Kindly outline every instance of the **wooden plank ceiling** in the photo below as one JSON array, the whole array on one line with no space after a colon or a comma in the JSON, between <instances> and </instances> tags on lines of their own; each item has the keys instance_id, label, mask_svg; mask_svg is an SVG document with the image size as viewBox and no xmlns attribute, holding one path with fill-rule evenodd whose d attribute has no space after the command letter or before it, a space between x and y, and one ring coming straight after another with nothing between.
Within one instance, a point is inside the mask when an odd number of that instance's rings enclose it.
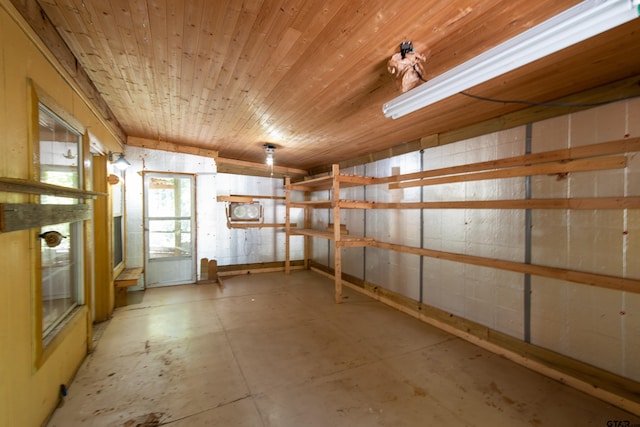
<instances>
[{"instance_id":1,"label":"wooden plank ceiling","mask_svg":"<svg viewBox=\"0 0 640 427\"><path fill-rule=\"evenodd\" d=\"M386 69L386 62L404 40L412 40L416 51L426 54L427 80L578 3L574 0L441 0L437 1L339 0L244 0L37 0L40 7L76 56L129 137L218 151L220 157L263 163L265 142L276 145L275 164L305 170L381 151L428 136L472 125L525 107L521 105L476 101L459 94L398 120L384 118L381 105L400 94ZM548 101L640 74L640 57L637 53L640 19L470 90L474 94L498 98Z\"/></svg>"}]
</instances>

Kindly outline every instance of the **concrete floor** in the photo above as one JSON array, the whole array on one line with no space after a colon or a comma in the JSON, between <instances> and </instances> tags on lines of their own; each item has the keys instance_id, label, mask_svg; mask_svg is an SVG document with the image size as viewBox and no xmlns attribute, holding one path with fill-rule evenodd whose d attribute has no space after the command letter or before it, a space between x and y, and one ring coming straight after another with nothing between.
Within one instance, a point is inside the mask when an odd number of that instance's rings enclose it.
<instances>
[{"instance_id":1,"label":"concrete floor","mask_svg":"<svg viewBox=\"0 0 640 427\"><path fill-rule=\"evenodd\" d=\"M517 365L346 288L344 304L335 305L331 281L310 271L297 271L288 276L280 273L226 277L223 290L215 285L187 285L147 290L141 303L119 308L103 332L94 352L85 360L69 390L63 406L56 411L48 426L223 426L568 426L606 426L609 420L629 420L631 425L640 422L637 417Z\"/></svg>"}]
</instances>

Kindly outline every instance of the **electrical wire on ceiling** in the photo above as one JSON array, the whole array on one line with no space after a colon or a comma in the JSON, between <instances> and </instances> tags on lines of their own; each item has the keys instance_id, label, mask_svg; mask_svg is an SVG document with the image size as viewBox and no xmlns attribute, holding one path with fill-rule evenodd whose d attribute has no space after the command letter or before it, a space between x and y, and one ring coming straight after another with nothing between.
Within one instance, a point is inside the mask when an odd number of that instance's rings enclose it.
<instances>
[{"instance_id":1,"label":"electrical wire on ceiling","mask_svg":"<svg viewBox=\"0 0 640 427\"><path fill-rule=\"evenodd\" d=\"M471 98L484 101L508 104L521 104L537 106L560 107L592 107L604 105L640 97L640 95L634 95L608 100L589 103L568 103L546 102L540 102L524 100L513 100L490 98L471 94L467 92L458 92L461 94Z\"/></svg>"},{"instance_id":2,"label":"electrical wire on ceiling","mask_svg":"<svg viewBox=\"0 0 640 427\"><path fill-rule=\"evenodd\" d=\"M463 91L458 93L460 94L475 99L483 101L507 104L522 104L536 106L580 108L587 107L593 107L600 106L622 101L638 98L640 97L640 95L633 95L601 101L590 103L569 103L547 102L540 102L525 100L517 100L501 99L479 96ZM423 78L421 74L418 73L419 79L424 82L428 82Z\"/></svg>"}]
</instances>

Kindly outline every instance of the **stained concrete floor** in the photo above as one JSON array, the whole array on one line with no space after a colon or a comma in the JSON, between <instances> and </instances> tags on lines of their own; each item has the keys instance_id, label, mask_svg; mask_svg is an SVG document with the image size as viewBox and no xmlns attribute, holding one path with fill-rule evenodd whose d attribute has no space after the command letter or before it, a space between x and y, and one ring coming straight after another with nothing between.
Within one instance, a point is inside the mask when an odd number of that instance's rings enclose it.
<instances>
[{"instance_id":1,"label":"stained concrete floor","mask_svg":"<svg viewBox=\"0 0 640 427\"><path fill-rule=\"evenodd\" d=\"M103 331L94 352L85 360L69 390L63 406L55 412L48 426L267 426L605 426L609 420L629 420L632 425L640 422L637 417L524 368L346 288L344 304L335 305L331 281L310 271L299 271L291 274L273 273L225 278L223 288L210 284L148 289L140 303L120 308Z\"/></svg>"}]
</instances>

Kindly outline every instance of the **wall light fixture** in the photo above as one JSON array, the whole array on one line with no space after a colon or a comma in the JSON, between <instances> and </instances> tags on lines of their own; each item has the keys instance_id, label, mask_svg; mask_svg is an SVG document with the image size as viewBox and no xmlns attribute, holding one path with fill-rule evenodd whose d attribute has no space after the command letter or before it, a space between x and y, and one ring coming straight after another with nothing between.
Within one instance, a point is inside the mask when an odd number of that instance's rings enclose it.
<instances>
[{"instance_id":1,"label":"wall light fixture","mask_svg":"<svg viewBox=\"0 0 640 427\"><path fill-rule=\"evenodd\" d=\"M111 152L109 155L109 161L116 167L121 170L125 170L127 168L131 165L129 161L127 161L124 155L124 153L115 153Z\"/></svg>"}]
</instances>

